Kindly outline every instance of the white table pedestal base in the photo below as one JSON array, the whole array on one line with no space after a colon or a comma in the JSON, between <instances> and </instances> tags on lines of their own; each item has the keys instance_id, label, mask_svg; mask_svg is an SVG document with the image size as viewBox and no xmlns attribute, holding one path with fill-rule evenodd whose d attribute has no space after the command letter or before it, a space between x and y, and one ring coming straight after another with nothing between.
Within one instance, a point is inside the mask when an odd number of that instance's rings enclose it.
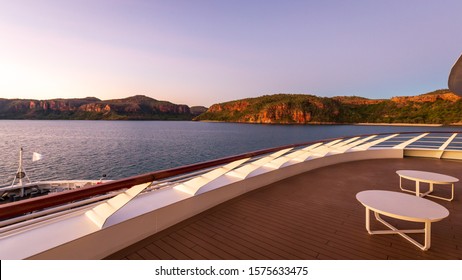
<instances>
[{"instance_id":1,"label":"white table pedestal base","mask_svg":"<svg viewBox=\"0 0 462 280\"><path fill-rule=\"evenodd\" d=\"M392 230L370 230L370 212L372 210L366 207L366 228L369 234L373 235L378 234L398 234L403 237L422 250L425 251L429 249L431 245L431 222L425 222L424 229L408 229L402 230L398 229L381 218L379 214L373 210L376 220L380 222ZM424 245L418 242L405 233L424 233L425 237Z\"/></svg>"}]
</instances>

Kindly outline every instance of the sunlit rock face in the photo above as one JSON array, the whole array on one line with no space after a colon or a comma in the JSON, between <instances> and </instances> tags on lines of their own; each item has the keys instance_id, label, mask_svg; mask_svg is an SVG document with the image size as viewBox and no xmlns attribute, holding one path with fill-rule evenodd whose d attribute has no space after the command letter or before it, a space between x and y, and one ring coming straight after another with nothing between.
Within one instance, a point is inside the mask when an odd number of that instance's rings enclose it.
<instances>
[{"instance_id":1,"label":"sunlit rock face","mask_svg":"<svg viewBox=\"0 0 462 280\"><path fill-rule=\"evenodd\" d=\"M98 120L100 119L109 120L190 120L200 112L206 111L206 107L196 107L196 114L191 113L190 108L186 105L180 105L165 101L161 101L142 95L138 95L122 99L105 100L105 101L92 97L79 99L62 99L40 100L6 99L0 99L0 119L91 119Z\"/></svg>"},{"instance_id":2,"label":"sunlit rock face","mask_svg":"<svg viewBox=\"0 0 462 280\"><path fill-rule=\"evenodd\" d=\"M277 94L226 102L213 105L207 111L196 118L196 120L207 121L241 122L250 123L277 124L323 124L330 123L388 123L433 124L457 124L462 122L462 98L446 89L442 89L416 96L397 96L390 99L369 99L356 96L320 97L312 95L294 94Z\"/></svg>"}]
</instances>

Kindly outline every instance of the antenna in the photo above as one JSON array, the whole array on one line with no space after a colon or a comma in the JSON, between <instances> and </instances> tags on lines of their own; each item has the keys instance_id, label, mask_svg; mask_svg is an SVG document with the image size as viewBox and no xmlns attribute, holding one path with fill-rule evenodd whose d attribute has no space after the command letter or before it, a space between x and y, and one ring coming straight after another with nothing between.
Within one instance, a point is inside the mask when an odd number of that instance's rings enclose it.
<instances>
[{"instance_id":1,"label":"antenna","mask_svg":"<svg viewBox=\"0 0 462 280\"><path fill-rule=\"evenodd\" d=\"M22 161L23 152L23 148L21 146L19 156L19 166L17 172L13 181L12 186L15 184L17 178L20 186L24 186L24 182L23 179L25 178L28 183L30 183L30 180L24 169ZM24 196L24 190L22 187L20 197Z\"/></svg>"},{"instance_id":2,"label":"antenna","mask_svg":"<svg viewBox=\"0 0 462 280\"><path fill-rule=\"evenodd\" d=\"M99 181L101 183L103 179L107 177L107 175L106 174L102 174L102 175Z\"/></svg>"}]
</instances>

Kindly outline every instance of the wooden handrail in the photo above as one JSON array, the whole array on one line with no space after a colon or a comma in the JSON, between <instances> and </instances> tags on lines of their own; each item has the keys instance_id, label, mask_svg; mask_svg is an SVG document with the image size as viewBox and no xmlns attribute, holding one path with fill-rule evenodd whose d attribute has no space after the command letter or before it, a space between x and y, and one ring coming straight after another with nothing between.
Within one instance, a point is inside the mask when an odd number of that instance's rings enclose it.
<instances>
[{"instance_id":1,"label":"wooden handrail","mask_svg":"<svg viewBox=\"0 0 462 280\"><path fill-rule=\"evenodd\" d=\"M258 156L278 151L284 149L310 145L315 143L324 142L328 142L354 136L341 137L319 140L296 144L287 145L278 147L260 150L215 160L158 171L153 172L100 184L83 188L57 193L50 194L43 196L0 205L0 219L6 219L27 213L52 207L79 200L113 191L131 187L140 184L184 174L203 169L228 163L245 158ZM364 137L374 135L380 135L395 134L395 133L376 133L360 135L355 136ZM418 134L426 132L395 132L398 134ZM456 131L448 132L433 131L433 133L462 133Z\"/></svg>"}]
</instances>

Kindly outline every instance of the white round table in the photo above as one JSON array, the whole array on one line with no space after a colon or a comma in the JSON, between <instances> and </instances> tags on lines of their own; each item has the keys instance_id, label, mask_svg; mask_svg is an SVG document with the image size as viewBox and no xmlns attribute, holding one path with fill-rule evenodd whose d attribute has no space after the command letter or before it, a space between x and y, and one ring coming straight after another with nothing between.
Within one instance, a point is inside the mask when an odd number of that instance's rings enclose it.
<instances>
[{"instance_id":1,"label":"white round table","mask_svg":"<svg viewBox=\"0 0 462 280\"><path fill-rule=\"evenodd\" d=\"M428 250L431 245L431 223L439 221L445 218L449 215L449 211L444 207L432 201L419 197L398 192L385 191L379 190L360 191L356 196L358 201L366 207L366 228L369 234L399 234L418 247L423 250ZM417 229L401 230L396 228L381 218L380 215L391 217L396 219L414 222L421 222L425 224L424 229ZM378 230L372 231L370 228L370 210L374 212L375 218L386 226L392 230ZM425 243L421 244L405 233L425 233Z\"/></svg>"},{"instance_id":2,"label":"white round table","mask_svg":"<svg viewBox=\"0 0 462 280\"><path fill-rule=\"evenodd\" d=\"M414 193L418 196L422 197L427 196L431 197L445 200L452 201L454 197L454 183L458 182L460 179L451 176L437 173L423 171L413 170L399 170L395 172L400 176L400 189L407 192ZM451 198L440 197L442 196L431 195L434 189L434 184L443 185L451 185ZM402 178L410 180L415 181L415 191L402 188ZM429 190L423 194L420 190L420 182L427 183L429 184Z\"/></svg>"}]
</instances>

